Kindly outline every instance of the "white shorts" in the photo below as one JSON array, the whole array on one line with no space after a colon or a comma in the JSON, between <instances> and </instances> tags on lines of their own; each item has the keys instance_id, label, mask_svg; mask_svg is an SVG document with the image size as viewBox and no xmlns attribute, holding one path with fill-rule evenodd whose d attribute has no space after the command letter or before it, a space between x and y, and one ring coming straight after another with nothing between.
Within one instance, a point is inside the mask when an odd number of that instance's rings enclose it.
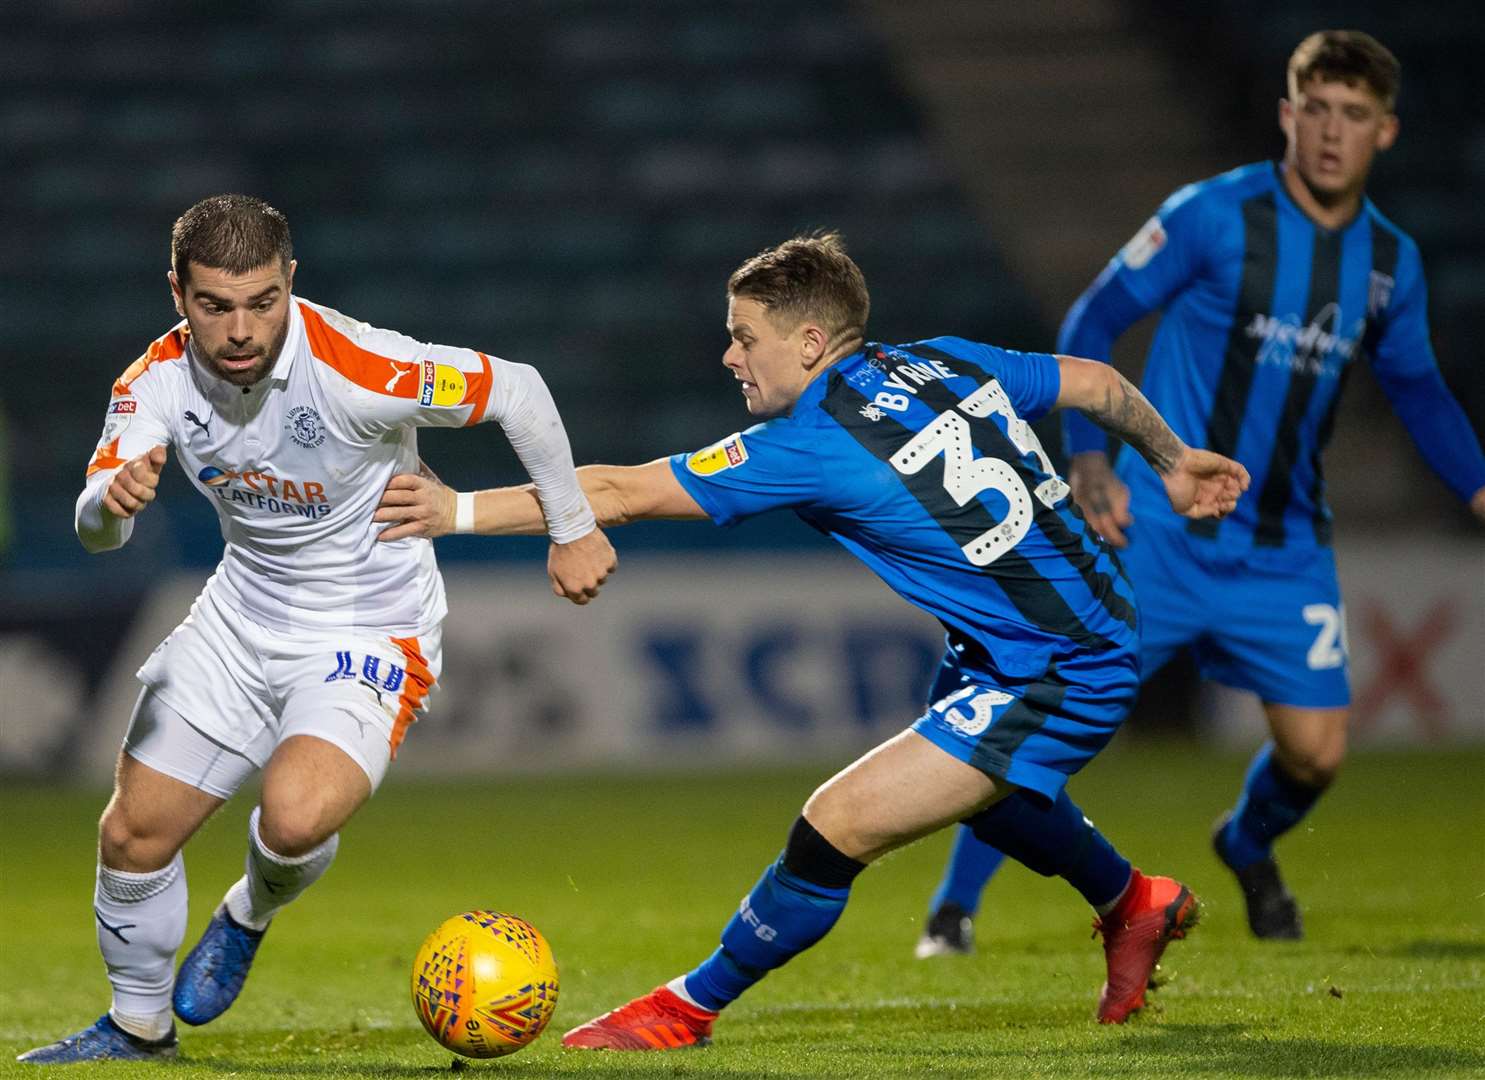
<instances>
[{"instance_id":1,"label":"white shorts","mask_svg":"<svg viewBox=\"0 0 1485 1080\"><path fill-rule=\"evenodd\" d=\"M236 789L251 772L264 766L280 743L292 735L313 735L334 744L359 764L376 789L413 721L424 710L441 668L441 629L414 637L394 638L360 630L339 635L271 631L221 605L209 588L197 600L188 616L151 655L137 675L145 685L125 742L126 752L141 762L218 796L227 797L218 788ZM182 730L172 713L191 730Z\"/></svg>"}]
</instances>

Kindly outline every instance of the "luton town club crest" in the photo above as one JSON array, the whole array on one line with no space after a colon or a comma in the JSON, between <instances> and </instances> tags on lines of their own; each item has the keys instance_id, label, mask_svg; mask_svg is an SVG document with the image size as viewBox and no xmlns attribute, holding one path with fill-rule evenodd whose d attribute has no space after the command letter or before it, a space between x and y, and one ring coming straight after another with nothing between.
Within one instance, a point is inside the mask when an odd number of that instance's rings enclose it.
<instances>
[{"instance_id":1,"label":"luton town club crest","mask_svg":"<svg viewBox=\"0 0 1485 1080\"><path fill-rule=\"evenodd\" d=\"M293 442L305 448L317 448L324 442L326 435L326 428L323 420L317 410L308 406L295 406L288 411L285 426Z\"/></svg>"}]
</instances>

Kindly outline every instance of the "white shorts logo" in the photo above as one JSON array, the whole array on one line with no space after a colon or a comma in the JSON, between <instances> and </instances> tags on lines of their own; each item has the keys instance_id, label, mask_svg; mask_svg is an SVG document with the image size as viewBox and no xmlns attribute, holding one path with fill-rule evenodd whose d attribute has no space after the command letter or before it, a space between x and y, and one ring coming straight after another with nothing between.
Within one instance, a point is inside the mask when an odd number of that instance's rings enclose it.
<instances>
[{"instance_id":1,"label":"white shorts logo","mask_svg":"<svg viewBox=\"0 0 1485 1080\"><path fill-rule=\"evenodd\" d=\"M992 722L994 710L1015 700L1012 694L971 685L964 688L934 704L933 711L941 713L946 723L955 730L968 737L978 737L986 731Z\"/></svg>"}]
</instances>

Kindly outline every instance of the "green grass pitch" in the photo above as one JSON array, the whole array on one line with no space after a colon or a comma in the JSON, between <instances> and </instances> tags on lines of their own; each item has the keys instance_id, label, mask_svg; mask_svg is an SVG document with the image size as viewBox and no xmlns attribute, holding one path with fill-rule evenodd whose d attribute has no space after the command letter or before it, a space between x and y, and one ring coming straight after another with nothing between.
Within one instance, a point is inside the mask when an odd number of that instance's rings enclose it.
<instances>
[{"instance_id":1,"label":"green grass pitch","mask_svg":"<svg viewBox=\"0 0 1485 1080\"><path fill-rule=\"evenodd\" d=\"M988 893L976 956L919 962L910 953L948 845L944 834L897 853L863 875L834 934L761 984L722 1017L710 1050L624 1055L561 1051L560 1032L686 969L713 949L720 927L780 845L797 808L829 768L780 772L428 781L392 780L346 831L336 867L272 928L241 1000L210 1028L182 1030L182 1060L160 1073L167 1077L426 1077L449 1071L453 1057L424 1036L409 1002L409 963L423 936L448 915L479 906L510 910L532 919L551 939L562 973L561 999L550 1031L518 1056L467 1066L484 1075L1171 1077L1485 1076L1485 750L1357 755L1309 821L1281 845L1282 865L1306 912L1306 942L1261 944L1248 939L1235 886L1210 856L1206 831L1239 782L1243 760L1190 746L1121 741L1074 782L1075 798L1141 867L1181 875L1206 901L1203 923L1165 957L1171 981L1127 1028L1100 1028L1091 1018L1103 964L1086 909L1067 886L1009 866ZM91 915L94 827L103 797L6 784L0 801L0 1075L36 1075L12 1055L91 1023L107 1004ZM189 944L241 866L246 795L214 818L186 851L193 897ZM88 1076L145 1076L153 1067L116 1064L84 1069Z\"/></svg>"}]
</instances>

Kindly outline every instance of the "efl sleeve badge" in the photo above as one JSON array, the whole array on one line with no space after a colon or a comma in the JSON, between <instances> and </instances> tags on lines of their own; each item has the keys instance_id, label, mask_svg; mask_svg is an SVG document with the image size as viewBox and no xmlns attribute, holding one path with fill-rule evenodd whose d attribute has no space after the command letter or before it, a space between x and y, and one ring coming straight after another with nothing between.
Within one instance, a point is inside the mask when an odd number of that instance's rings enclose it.
<instances>
[{"instance_id":1,"label":"efl sleeve badge","mask_svg":"<svg viewBox=\"0 0 1485 1080\"><path fill-rule=\"evenodd\" d=\"M694 452L687 460L687 469L696 476L710 476L741 465L747 461L748 455L741 433L736 433L706 448Z\"/></svg>"}]
</instances>

